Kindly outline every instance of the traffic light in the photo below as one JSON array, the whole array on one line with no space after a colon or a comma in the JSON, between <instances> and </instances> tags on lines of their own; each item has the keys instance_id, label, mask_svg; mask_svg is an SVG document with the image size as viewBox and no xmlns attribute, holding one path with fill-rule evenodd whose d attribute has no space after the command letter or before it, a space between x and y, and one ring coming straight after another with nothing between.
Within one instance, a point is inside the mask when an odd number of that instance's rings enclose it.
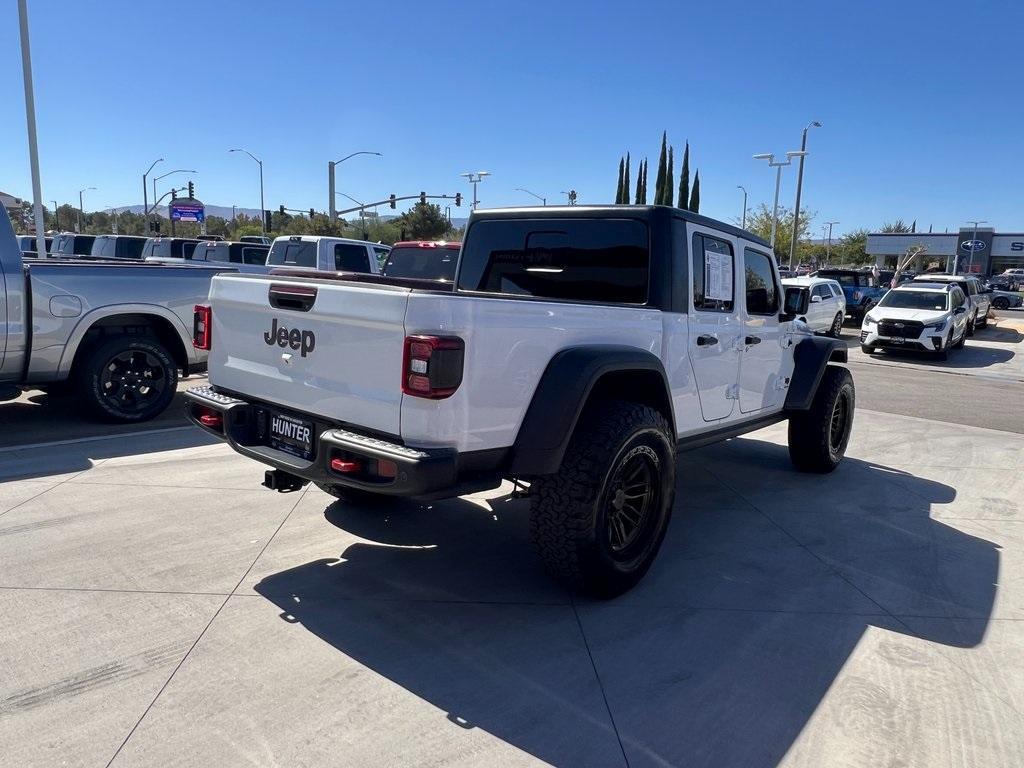
<instances>
[{"instance_id":1,"label":"traffic light","mask_svg":"<svg viewBox=\"0 0 1024 768\"><path fill-rule=\"evenodd\" d=\"M419 200L421 205L426 205L426 193L422 191L421 191L419 196Z\"/></svg>"},{"instance_id":2,"label":"traffic light","mask_svg":"<svg viewBox=\"0 0 1024 768\"><path fill-rule=\"evenodd\" d=\"M314 217L315 213L315 209L311 207L309 210L309 216L311 220Z\"/></svg>"},{"instance_id":3,"label":"traffic light","mask_svg":"<svg viewBox=\"0 0 1024 768\"><path fill-rule=\"evenodd\" d=\"M575 190L570 190L569 195L568 194L570 205L576 205L577 198L577 194Z\"/></svg>"},{"instance_id":4,"label":"traffic light","mask_svg":"<svg viewBox=\"0 0 1024 768\"><path fill-rule=\"evenodd\" d=\"M285 207L283 204L279 206L279 213L283 215L285 214Z\"/></svg>"},{"instance_id":5,"label":"traffic light","mask_svg":"<svg viewBox=\"0 0 1024 768\"><path fill-rule=\"evenodd\" d=\"M396 207L396 196L395 194L391 194L389 200L390 200L389 204L391 209L395 209Z\"/></svg>"},{"instance_id":6,"label":"traffic light","mask_svg":"<svg viewBox=\"0 0 1024 768\"><path fill-rule=\"evenodd\" d=\"M462 195L461 193L457 193L455 197L455 205L460 208L462 201Z\"/></svg>"},{"instance_id":7,"label":"traffic light","mask_svg":"<svg viewBox=\"0 0 1024 768\"><path fill-rule=\"evenodd\" d=\"M188 190L188 198L194 198L194 185L192 181L189 181L187 185Z\"/></svg>"},{"instance_id":8,"label":"traffic light","mask_svg":"<svg viewBox=\"0 0 1024 768\"><path fill-rule=\"evenodd\" d=\"M171 191L171 199L174 200L177 198L177 190L173 189Z\"/></svg>"},{"instance_id":9,"label":"traffic light","mask_svg":"<svg viewBox=\"0 0 1024 768\"><path fill-rule=\"evenodd\" d=\"M264 217L264 224L265 232L268 232L272 230L272 212L266 209L263 211Z\"/></svg>"}]
</instances>

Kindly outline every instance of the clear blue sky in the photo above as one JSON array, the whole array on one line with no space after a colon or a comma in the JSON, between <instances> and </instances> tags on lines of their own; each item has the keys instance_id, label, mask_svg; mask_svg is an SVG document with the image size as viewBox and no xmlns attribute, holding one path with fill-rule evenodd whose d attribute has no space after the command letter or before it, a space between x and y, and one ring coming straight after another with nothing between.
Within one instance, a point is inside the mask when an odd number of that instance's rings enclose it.
<instances>
[{"instance_id":1,"label":"clear blue sky","mask_svg":"<svg viewBox=\"0 0 1024 768\"><path fill-rule=\"evenodd\" d=\"M680 152L685 138L691 142L691 169L701 169L702 213L728 220L739 215L744 183L753 203L771 202L774 174L751 154L798 149L801 128L815 118L825 126L811 132L803 200L821 221L840 220L839 232L899 217L942 230L977 216L1004 230L1023 230L1024 129L1022 5L1009 2L703 3L516 2L221 2L197 3L106 0L96 3L29 0L44 199L77 203L77 190L93 185L86 208L141 204L141 174L156 157L167 158L161 169L196 168L197 195L209 204L258 207L257 166L228 148L244 146L265 161L267 207L327 208L326 162L357 150L379 150L385 157L355 157L339 168L338 189L363 200L405 193L469 193L459 172L484 169L494 174L479 188L483 206L530 204L521 186L558 201L560 191L575 187L582 203L612 201L620 153L651 158L651 192L662 128ZM0 190L31 197L15 1L0 6L0 88ZM782 199L792 205L796 176L786 169Z\"/></svg>"}]
</instances>

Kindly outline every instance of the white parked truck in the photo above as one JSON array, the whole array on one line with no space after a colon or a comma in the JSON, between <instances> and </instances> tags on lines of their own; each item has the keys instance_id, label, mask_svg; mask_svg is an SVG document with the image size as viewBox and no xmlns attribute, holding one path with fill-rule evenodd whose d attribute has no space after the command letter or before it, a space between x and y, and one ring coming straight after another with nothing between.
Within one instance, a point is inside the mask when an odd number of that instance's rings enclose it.
<instances>
[{"instance_id":1,"label":"white parked truck","mask_svg":"<svg viewBox=\"0 0 1024 768\"><path fill-rule=\"evenodd\" d=\"M391 250L390 246L366 241L324 236L303 235L299 236L282 236L275 239L265 263L269 268L303 268L331 272L337 271L379 274L380 264Z\"/></svg>"},{"instance_id":2,"label":"white parked truck","mask_svg":"<svg viewBox=\"0 0 1024 768\"><path fill-rule=\"evenodd\" d=\"M676 484L675 451L705 445L788 419L790 457L799 470L829 473L843 458L853 423L855 393L843 346L792 321L807 312L807 292L793 291L794 305L785 307L775 259L768 244L745 230L674 208L654 205L493 210L472 213L452 284L380 276L279 271L268 276L219 275L212 282L209 306L197 310L196 343L210 352L209 385L188 391L189 415L196 424L227 441L237 451L274 467L263 479L267 487L291 491L310 481L340 498L378 501L395 496L437 498L497 487L504 478L529 486L532 537L548 569L574 586L604 597L619 594L640 580L659 548L671 515Z\"/></svg>"},{"instance_id":3,"label":"white parked truck","mask_svg":"<svg viewBox=\"0 0 1024 768\"><path fill-rule=\"evenodd\" d=\"M195 304L206 299L212 275L221 270L207 267L174 267L134 262L69 258L28 259L22 256L6 213L0 206L0 400L18 397L22 388L63 389L76 396L84 411L105 420L129 422L149 420L164 410L175 395L179 370L186 374L204 369L207 352L193 348L191 328Z\"/></svg>"}]
</instances>

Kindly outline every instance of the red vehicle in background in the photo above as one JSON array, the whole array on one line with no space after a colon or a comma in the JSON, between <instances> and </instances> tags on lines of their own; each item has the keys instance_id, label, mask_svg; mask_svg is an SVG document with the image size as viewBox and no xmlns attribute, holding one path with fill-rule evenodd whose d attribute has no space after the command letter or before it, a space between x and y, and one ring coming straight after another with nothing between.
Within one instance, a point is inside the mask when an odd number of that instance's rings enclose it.
<instances>
[{"instance_id":1,"label":"red vehicle in background","mask_svg":"<svg viewBox=\"0 0 1024 768\"><path fill-rule=\"evenodd\" d=\"M381 274L388 277L409 278L446 282L450 283L454 280L461 242L439 241L402 241L395 244L381 267Z\"/></svg>"}]
</instances>

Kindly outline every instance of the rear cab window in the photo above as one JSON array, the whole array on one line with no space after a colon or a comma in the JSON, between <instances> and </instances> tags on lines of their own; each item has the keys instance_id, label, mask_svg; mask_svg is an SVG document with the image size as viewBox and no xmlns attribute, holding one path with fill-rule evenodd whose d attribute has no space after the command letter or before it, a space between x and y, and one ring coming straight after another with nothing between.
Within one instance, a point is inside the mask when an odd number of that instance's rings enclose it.
<instances>
[{"instance_id":1,"label":"rear cab window","mask_svg":"<svg viewBox=\"0 0 1024 768\"><path fill-rule=\"evenodd\" d=\"M463 246L458 281L458 290L542 299L640 305L647 303L650 266L649 232L645 222L631 219L491 219L473 223Z\"/></svg>"},{"instance_id":2,"label":"rear cab window","mask_svg":"<svg viewBox=\"0 0 1024 768\"><path fill-rule=\"evenodd\" d=\"M266 263L268 265L317 268L317 243L313 241L304 241L297 238L286 240L276 240L270 250Z\"/></svg>"},{"instance_id":3,"label":"rear cab window","mask_svg":"<svg viewBox=\"0 0 1024 768\"><path fill-rule=\"evenodd\" d=\"M429 280L444 280L450 282L454 280L460 248L401 246L393 248L384 265L383 274L389 277L424 279Z\"/></svg>"}]
</instances>

